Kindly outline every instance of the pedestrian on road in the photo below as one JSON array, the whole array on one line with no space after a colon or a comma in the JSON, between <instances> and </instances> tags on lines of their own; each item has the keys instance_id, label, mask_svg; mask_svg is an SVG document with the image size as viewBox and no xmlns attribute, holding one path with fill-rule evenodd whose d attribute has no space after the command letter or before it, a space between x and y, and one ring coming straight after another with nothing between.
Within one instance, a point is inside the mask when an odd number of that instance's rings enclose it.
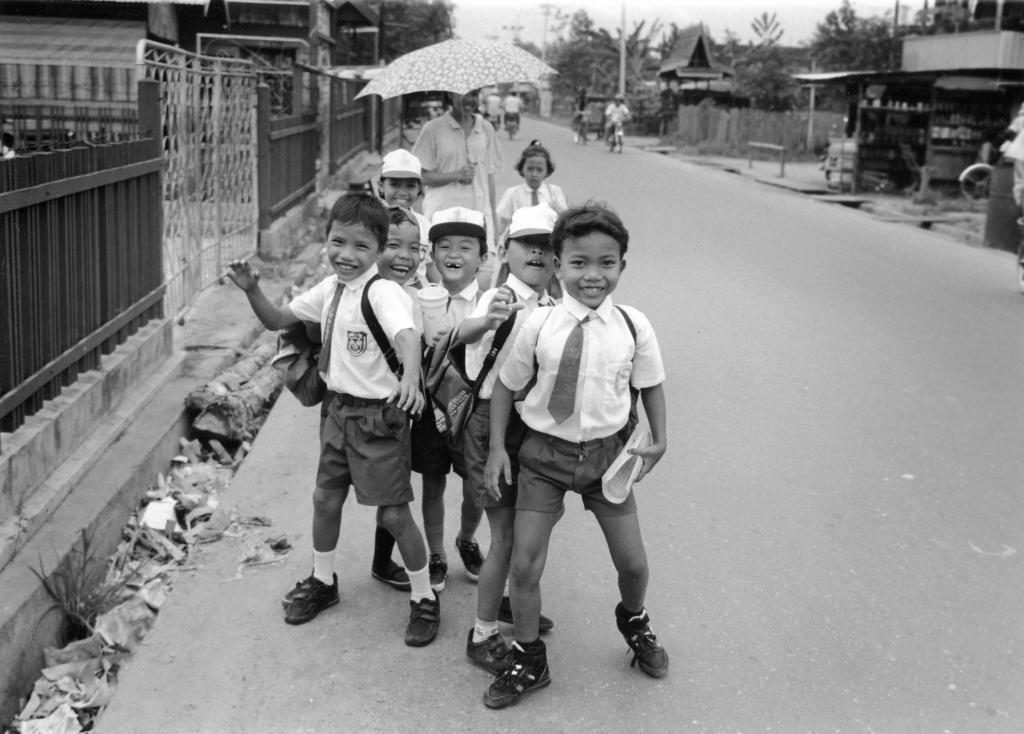
<instances>
[{"instance_id":1,"label":"pedestrian on road","mask_svg":"<svg viewBox=\"0 0 1024 734\"><path fill-rule=\"evenodd\" d=\"M286 594L285 622L303 625L339 601L335 558L343 506L352 485L359 503L377 507L377 521L396 538L411 584L411 612L405 635L406 645L426 646L436 637L440 616L439 601L430 587L425 544L408 506L414 497L410 480L409 415L421 413L424 402L419 387L421 358L419 334L415 327L410 300L398 284L379 278L377 261L388 240L389 222L388 210L374 194L343 194L332 206L327 224L327 255L334 273L284 306L274 305L259 288L258 276L246 261L231 262L228 275L245 293L254 312L266 328L276 330L302 320L324 323L320 367L332 397L321 424L319 465L313 499L313 567L311 575ZM401 378L394 373L361 311L363 292L382 332L402 363Z\"/></svg>"},{"instance_id":2,"label":"pedestrian on road","mask_svg":"<svg viewBox=\"0 0 1024 734\"><path fill-rule=\"evenodd\" d=\"M455 538L455 546L460 555L467 577L473 582L477 580L483 560L475 535L483 516L483 510L475 505L467 490L464 458L460 446L454 446L438 431L433 412L428 410L414 420L412 427L412 470L422 475L422 506L424 529L428 546L430 583L435 593L445 590L448 566L444 542L444 495L447 475L453 470L463 480L460 528ZM435 266L448 295L444 318L443 333L458 329L465 317L475 309L481 293L476 277L488 256L483 213L459 207L437 211L433 217L429 234ZM435 344L426 344L425 348L430 349Z\"/></svg>"},{"instance_id":3,"label":"pedestrian on road","mask_svg":"<svg viewBox=\"0 0 1024 734\"><path fill-rule=\"evenodd\" d=\"M630 427L631 387L640 393L654 443L629 451L643 460L637 482L654 467L666 450L665 375L657 340L648 319L638 309L615 306L611 298L624 267L629 235L618 216L599 205L587 205L561 213L552 232L556 268L564 289L563 303L549 309L538 309L525 321L500 372L492 394L490 448L485 472L491 492L500 492L501 480L511 481L511 466L505 443L515 393L531 385L522 402L521 416L527 431L518 455L520 470L510 580L514 622L513 665L497 676L484 695L485 706L499 709L516 703L523 696L551 683L545 645L539 638L540 580L545 565L551 531L563 512L567 492L580 494L585 508L593 512L603 533L617 574L621 600L615 610L616 623L642 671L655 678L668 673L668 656L651 629L644 604L648 578L648 566L632 490L621 504L612 502L602 492L602 476L622 450Z\"/></svg>"},{"instance_id":4,"label":"pedestrian on road","mask_svg":"<svg viewBox=\"0 0 1024 734\"><path fill-rule=\"evenodd\" d=\"M463 320L458 336L465 345L466 373L478 386L478 398L468 419L464 437L464 450L467 473L466 484L477 505L484 508L490 526L490 545L478 582L476 620L467 640L466 654L470 662L496 675L512 664L512 653L499 633L498 621L513 622L511 602L504 593L512 550L518 471L517 454L526 427L513 410L505 436L505 447L510 459L510 481L500 481L497 491L489 493L485 473L490 437L490 400L498 371L511 350L516 334L530 314L540 306L554 305L546 289L555 270L550 235L557 214L545 204L518 209L513 215L509 237L500 249L502 260L510 266L506 284L485 292L472 315ZM539 631L548 631L554 624L541 614Z\"/></svg>"},{"instance_id":5,"label":"pedestrian on road","mask_svg":"<svg viewBox=\"0 0 1024 734\"><path fill-rule=\"evenodd\" d=\"M555 169L550 153L538 140L533 140L523 151L514 169L523 177L524 182L507 188L502 195L496 208L500 241L505 240L510 222L515 211L523 207L531 207L543 203L549 206L557 214L569 208L565 196L560 187L547 181ZM508 276L508 264L503 260L498 269L494 285L502 285ZM557 282L553 281L553 297L560 297L560 291L557 287Z\"/></svg>"},{"instance_id":6,"label":"pedestrian on road","mask_svg":"<svg viewBox=\"0 0 1024 734\"><path fill-rule=\"evenodd\" d=\"M426 188L422 205L424 215L430 219L437 211L458 206L484 213L489 255L496 255L494 202L496 201L494 175L503 168L504 162L493 126L476 113L480 93L472 91L462 96L448 95L449 105L445 115L425 123L411 152L419 159L423 169L422 179ZM485 263L478 277L481 287L489 287L493 274L490 263Z\"/></svg>"}]
</instances>

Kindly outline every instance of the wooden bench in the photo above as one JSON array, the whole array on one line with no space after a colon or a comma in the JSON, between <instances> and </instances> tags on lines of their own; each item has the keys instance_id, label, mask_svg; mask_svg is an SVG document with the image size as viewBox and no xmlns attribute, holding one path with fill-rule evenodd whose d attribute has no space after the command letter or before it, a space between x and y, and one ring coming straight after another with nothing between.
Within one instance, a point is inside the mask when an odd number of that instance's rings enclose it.
<instances>
[{"instance_id":1,"label":"wooden bench","mask_svg":"<svg viewBox=\"0 0 1024 734\"><path fill-rule=\"evenodd\" d=\"M860 197L852 195L838 194L826 194L822 195L812 195L811 199L828 203L834 203L853 208L859 208L871 199L864 197Z\"/></svg>"},{"instance_id":2,"label":"wooden bench","mask_svg":"<svg viewBox=\"0 0 1024 734\"><path fill-rule=\"evenodd\" d=\"M923 229L930 229L934 223L943 223L955 221L957 218L942 214L922 215L902 214L894 213L892 214L885 214L875 215L880 221L891 222L914 224Z\"/></svg>"},{"instance_id":3,"label":"wooden bench","mask_svg":"<svg viewBox=\"0 0 1024 734\"><path fill-rule=\"evenodd\" d=\"M753 168L753 154L755 149L760 150L765 150L781 154L779 178L785 178L786 149L782 146L774 144L748 141L748 168Z\"/></svg>"}]
</instances>

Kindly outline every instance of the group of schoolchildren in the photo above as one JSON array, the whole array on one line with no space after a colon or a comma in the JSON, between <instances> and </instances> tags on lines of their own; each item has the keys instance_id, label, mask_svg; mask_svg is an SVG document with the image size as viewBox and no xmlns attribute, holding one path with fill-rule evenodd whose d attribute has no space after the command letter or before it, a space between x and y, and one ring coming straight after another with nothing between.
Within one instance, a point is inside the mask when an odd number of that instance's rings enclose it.
<instances>
[{"instance_id":1,"label":"group of schoolchildren","mask_svg":"<svg viewBox=\"0 0 1024 734\"><path fill-rule=\"evenodd\" d=\"M495 254L501 264L490 289L480 290L476 274L489 255L483 213L460 207L438 210L429 222L412 208L421 192L421 166L412 153L397 149L383 158L379 197L368 193L343 194L328 213L326 253L333 274L286 305L276 306L260 290L257 273L244 260L231 263L229 273L267 329L278 330L301 321L319 323L323 339L319 367L328 392L321 407L320 456L313 496L313 572L285 595L285 622L302 625L339 601L335 557L343 505L352 486L358 503L377 507L372 577L410 594L410 613L405 644L424 647L435 639L440 621L440 595L446 584L443 492L451 469L463 480L462 514L455 544L469 578L477 582L477 613L466 642L467 659L496 676L483 696L486 707L502 708L551 683L545 645L539 636L554 626L541 612L540 579L545 565L550 533L562 515L566 492L578 493L601 527L618 577L621 600L613 614L640 670L655 678L668 674L668 656L652 631L644 603L649 571L632 491L621 504L607 500L602 491L602 476L623 448L638 394L648 420L652 442L629 451L642 459L638 481L658 462L666 449L664 371L656 336L647 318L635 308L614 305L611 298L624 267L629 235L618 215L600 204L569 207L560 188L546 181L555 168L545 147L533 140L515 167L525 182L506 191L497 208L500 241ZM439 340L464 345L466 375L475 383L476 400L457 441L441 432L421 383L421 370ZM425 344L417 293L428 281L439 282L448 294L444 333ZM421 473L423 532L413 517L411 471ZM484 556L474 535L485 514L491 541ZM514 625L511 645L502 637L499 621ZM396 544L404 567L391 558Z\"/></svg>"}]
</instances>

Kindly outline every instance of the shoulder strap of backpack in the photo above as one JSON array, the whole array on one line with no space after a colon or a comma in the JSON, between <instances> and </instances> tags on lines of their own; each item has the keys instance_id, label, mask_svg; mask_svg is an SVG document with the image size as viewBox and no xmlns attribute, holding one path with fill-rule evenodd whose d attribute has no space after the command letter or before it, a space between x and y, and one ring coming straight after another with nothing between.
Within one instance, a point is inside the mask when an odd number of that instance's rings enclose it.
<instances>
[{"instance_id":1,"label":"shoulder strap of backpack","mask_svg":"<svg viewBox=\"0 0 1024 734\"><path fill-rule=\"evenodd\" d=\"M395 349L389 341L381 325L372 308L369 298L369 292L371 285L382 277L377 273L365 284L361 299L361 311L369 329L382 353L391 371L397 376L401 377L403 369Z\"/></svg>"},{"instance_id":2,"label":"shoulder strap of backpack","mask_svg":"<svg viewBox=\"0 0 1024 734\"><path fill-rule=\"evenodd\" d=\"M622 306L617 305L615 306L624 319L634 342L634 346L636 345L637 337L637 332L634 324L625 310Z\"/></svg>"},{"instance_id":3,"label":"shoulder strap of backpack","mask_svg":"<svg viewBox=\"0 0 1024 734\"><path fill-rule=\"evenodd\" d=\"M517 312L512 312L510 316L498 326L495 332L491 347L484 359L479 373L475 379L473 391L475 396L479 391L482 384L494 365L501 349L507 341L515 322Z\"/></svg>"},{"instance_id":4,"label":"shoulder strap of backpack","mask_svg":"<svg viewBox=\"0 0 1024 734\"><path fill-rule=\"evenodd\" d=\"M340 300L344 287L343 283L339 281L336 287L323 329L322 344L319 354L317 368L321 373L327 373L329 368L330 351L333 334L335 320Z\"/></svg>"}]
</instances>

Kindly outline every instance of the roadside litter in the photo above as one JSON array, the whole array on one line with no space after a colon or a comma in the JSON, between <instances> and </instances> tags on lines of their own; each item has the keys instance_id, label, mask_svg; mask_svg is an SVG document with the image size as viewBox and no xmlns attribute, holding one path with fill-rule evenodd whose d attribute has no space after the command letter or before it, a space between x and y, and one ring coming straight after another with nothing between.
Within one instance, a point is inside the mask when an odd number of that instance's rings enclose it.
<instances>
[{"instance_id":1,"label":"roadside litter","mask_svg":"<svg viewBox=\"0 0 1024 734\"><path fill-rule=\"evenodd\" d=\"M82 636L61 648L45 648L45 666L15 721L3 731L21 734L75 734L92 731L97 717L113 696L121 663L139 648L171 591L177 572L194 569L192 558L197 546L230 538L239 543L240 551L236 580L246 569L280 563L293 547L285 535L270 533L271 519L260 516L242 516L222 503L222 497L240 460L249 452L248 442L243 442L232 456L222 446L205 451L198 441L181 440L182 453L174 459L167 475L160 474L139 509L131 516L116 550L105 562L106 573L92 589L83 588L84 569L96 569L100 561L89 554L89 538L83 534L79 556L66 567L47 575L42 568L37 571L60 610Z\"/></svg>"}]
</instances>

